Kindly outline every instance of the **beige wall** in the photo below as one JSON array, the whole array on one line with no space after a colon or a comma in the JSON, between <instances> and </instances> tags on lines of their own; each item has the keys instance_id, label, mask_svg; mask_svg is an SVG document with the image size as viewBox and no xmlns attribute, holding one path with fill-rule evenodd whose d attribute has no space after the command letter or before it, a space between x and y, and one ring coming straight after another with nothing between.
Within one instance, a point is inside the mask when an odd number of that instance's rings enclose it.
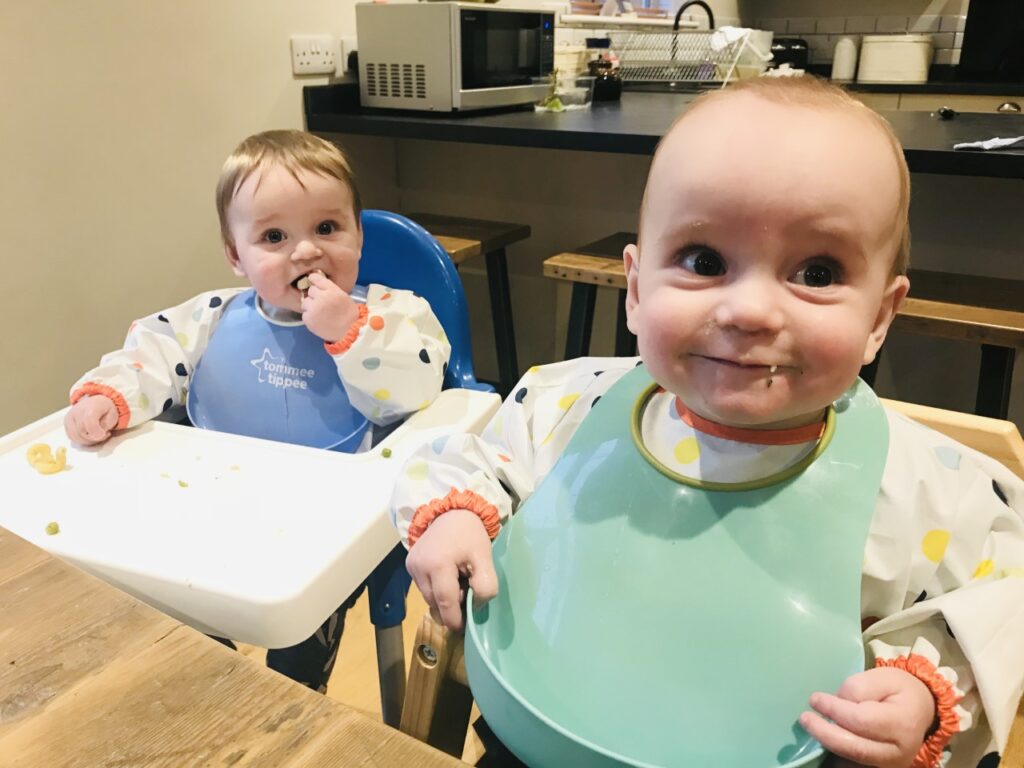
<instances>
[{"instance_id":1,"label":"beige wall","mask_svg":"<svg viewBox=\"0 0 1024 768\"><path fill-rule=\"evenodd\" d=\"M5 318L0 344L5 373L0 379L0 435L64 405L69 385L106 350L120 345L129 321L207 289L235 282L221 257L212 191L223 158L244 135L271 127L302 127L301 85L327 82L325 77L294 78L290 71L289 34L298 33L354 34L353 0L176 0L172 2L117 0L5 0L0 6L0 226L4 236L0 301Z\"/></svg>"}]
</instances>

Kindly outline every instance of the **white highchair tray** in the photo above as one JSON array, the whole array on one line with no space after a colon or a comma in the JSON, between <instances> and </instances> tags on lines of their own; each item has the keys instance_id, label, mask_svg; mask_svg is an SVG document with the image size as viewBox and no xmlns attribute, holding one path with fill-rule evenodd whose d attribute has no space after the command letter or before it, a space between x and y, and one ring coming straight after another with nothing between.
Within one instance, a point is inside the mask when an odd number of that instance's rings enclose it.
<instances>
[{"instance_id":1,"label":"white highchair tray","mask_svg":"<svg viewBox=\"0 0 1024 768\"><path fill-rule=\"evenodd\" d=\"M0 478L7 500L0 511L0 525L203 632L272 648L289 646L306 639L399 541L386 511L393 483L407 457L420 445L443 434L480 431L501 402L496 395L459 389L444 391L434 404L416 414L369 453L350 455L153 421L117 436L97 449L72 445L63 431L63 410L0 438ZM40 475L25 458L28 446L40 442L67 449L68 469L53 475ZM49 523L57 523L60 532L50 536L46 530Z\"/></svg>"}]
</instances>

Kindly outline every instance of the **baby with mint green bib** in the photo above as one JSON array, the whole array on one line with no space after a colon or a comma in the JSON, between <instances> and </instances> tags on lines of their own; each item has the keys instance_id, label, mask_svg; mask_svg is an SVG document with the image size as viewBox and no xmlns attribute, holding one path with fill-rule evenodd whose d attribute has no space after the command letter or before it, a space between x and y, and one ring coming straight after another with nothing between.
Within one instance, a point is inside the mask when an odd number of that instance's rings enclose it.
<instances>
[{"instance_id":1,"label":"baby with mint green bib","mask_svg":"<svg viewBox=\"0 0 1024 768\"><path fill-rule=\"evenodd\" d=\"M884 119L833 85L811 78L749 80L695 100L662 140L653 160L640 213L638 243L624 249L629 327L638 337L639 359L585 358L530 369L481 436L453 435L413 455L393 493L392 514L409 551L408 567L434 616L452 629L463 629L467 581L475 603L465 644L472 683L471 647L500 613L511 611L516 630L492 639L502 653L516 643L576 638L555 665L537 655L527 660L567 702L540 714L561 726L592 699L617 698L619 719L630 716L629 693L593 668L599 687L588 696L573 669L614 622L626 623L634 641L629 663L642 667L647 653L667 653L664 679L648 676L638 686L679 688L679 710L647 715L679 723L680 742L696 708L718 706L713 684L691 691L706 674L699 659L682 674L694 636L709 635L733 648L740 664L776 643L787 665L816 662L816 648L799 628L804 600L849 582L851 632L865 663L824 688L807 691L783 721L821 744L840 766L994 768L1001 758L1024 682L1024 483L1001 464L882 407L857 376L861 366L873 360L908 289L910 177L898 139ZM650 594L701 594L710 604L676 637L660 638L632 606ZM743 623L756 607L730 579L741 573L753 592L769 580L789 585L794 617L774 634ZM751 665L747 696L728 698L716 727L742 742L746 723L776 713L751 705L769 682L789 673ZM637 764L670 765L672 758L644 753L643 723L632 722ZM584 613L575 606L589 582L601 608ZM654 584L637 579L642 573L687 574L672 584ZM573 573L561 590L544 590L550 573ZM707 548L718 536L717 553L733 545L733 561L712 559ZM525 745L509 745L533 766L545 763ZM497 734L504 737L474 684L478 704ZM811 545L817 536L822 550L841 553L832 565ZM535 566L528 579L514 569L517 558ZM708 765L750 765L723 755Z\"/></svg>"}]
</instances>

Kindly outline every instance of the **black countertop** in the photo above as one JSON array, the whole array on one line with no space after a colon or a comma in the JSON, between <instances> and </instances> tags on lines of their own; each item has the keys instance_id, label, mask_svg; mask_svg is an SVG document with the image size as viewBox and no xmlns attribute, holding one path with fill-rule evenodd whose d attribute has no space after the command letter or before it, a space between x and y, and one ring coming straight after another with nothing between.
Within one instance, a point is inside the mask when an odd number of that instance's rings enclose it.
<instances>
[{"instance_id":1,"label":"black countertop","mask_svg":"<svg viewBox=\"0 0 1024 768\"><path fill-rule=\"evenodd\" d=\"M653 152L660 137L691 99L693 95L625 92L620 102L596 104L589 111L536 114L533 110L484 114L465 113L439 114L366 109L359 106L357 84L322 85L304 88L306 128L314 133L335 133L569 150L648 155ZM952 144L996 137L1024 136L1024 114L962 113L951 120L941 120L927 112L883 112L892 124L903 145L911 172L1007 178L1024 178L1024 151L953 151Z\"/></svg>"}]
</instances>

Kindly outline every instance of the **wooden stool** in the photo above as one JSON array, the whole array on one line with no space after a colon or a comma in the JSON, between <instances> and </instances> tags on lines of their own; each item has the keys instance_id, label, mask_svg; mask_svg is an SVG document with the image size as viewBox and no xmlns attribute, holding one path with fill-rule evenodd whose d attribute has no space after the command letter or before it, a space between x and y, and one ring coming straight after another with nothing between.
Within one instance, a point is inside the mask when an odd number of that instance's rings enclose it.
<instances>
[{"instance_id":1,"label":"wooden stool","mask_svg":"<svg viewBox=\"0 0 1024 768\"><path fill-rule=\"evenodd\" d=\"M572 359L589 354L597 287L610 287L618 289L618 296L615 347L615 356L632 356L636 354L636 339L627 328L625 312L626 282L621 255L625 246L635 242L635 233L621 232L580 247L571 252L562 253L545 260L543 268L543 275L573 283L569 322L564 359Z\"/></svg>"},{"instance_id":2,"label":"wooden stool","mask_svg":"<svg viewBox=\"0 0 1024 768\"><path fill-rule=\"evenodd\" d=\"M981 358L974 413L1002 419L1007 418L1016 348L1024 347L1024 281L917 270L909 270L911 290L893 323L894 329L911 333L973 342L981 344ZM881 350L874 362L866 367L862 375L872 385Z\"/></svg>"},{"instance_id":3,"label":"wooden stool","mask_svg":"<svg viewBox=\"0 0 1024 768\"><path fill-rule=\"evenodd\" d=\"M1016 349L1024 346L1024 281L1019 281L910 269L911 293L893 322L894 329L911 333L980 343L982 356L977 388L975 411L978 415L1006 419ZM620 299L615 355L634 355L635 341L625 326L625 283L621 254L625 245L635 242L635 233L621 232L570 252L556 255L544 261L544 275L574 283L565 358L569 359L588 354L596 289L600 285L619 289ZM880 352L874 362L862 369L862 377L870 384L874 383Z\"/></svg>"},{"instance_id":4,"label":"wooden stool","mask_svg":"<svg viewBox=\"0 0 1024 768\"><path fill-rule=\"evenodd\" d=\"M453 217L426 213L409 213L404 215L418 223L434 236L446 250L456 266L469 259L484 254L486 258L486 270L490 294L492 319L499 374L499 390L503 397L509 393L520 376L517 358L505 246L528 238L532 232L529 225Z\"/></svg>"}]
</instances>

